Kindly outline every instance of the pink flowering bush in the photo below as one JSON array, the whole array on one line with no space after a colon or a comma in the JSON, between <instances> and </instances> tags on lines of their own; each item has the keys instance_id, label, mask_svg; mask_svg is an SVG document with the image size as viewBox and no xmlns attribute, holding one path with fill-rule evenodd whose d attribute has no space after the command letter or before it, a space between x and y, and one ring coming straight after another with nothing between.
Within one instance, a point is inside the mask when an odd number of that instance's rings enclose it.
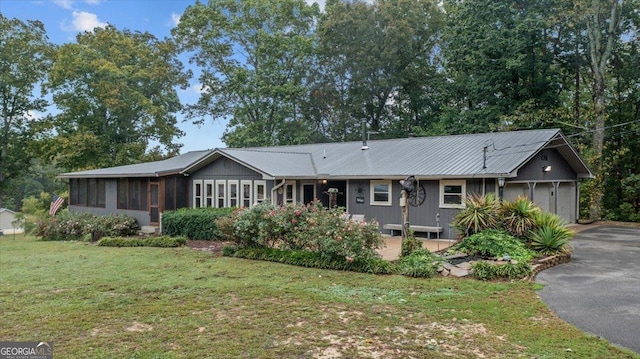
<instances>
[{"instance_id":1,"label":"pink flowering bush","mask_svg":"<svg viewBox=\"0 0 640 359\"><path fill-rule=\"evenodd\" d=\"M103 236L124 236L135 234L139 228L138 224L135 218L124 215L97 216L90 213L72 212L63 211L54 216L41 217L38 221L35 235L43 240L97 240Z\"/></svg>"},{"instance_id":2,"label":"pink flowering bush","mask_svg":"<svg viewBox=\"0 0 640 359\"><path fill-rule=\"evenodd\" d=\"M382 246L382 239L376 222L356 222L345 220L343 209L324 209L319 201L310 205L290 204L283 206L277 206L266 202L255 206L237 211L234 215L232 226L226 226L224 231L227 238L234 241L241 247L257 247L312 251L334 258L339 257L347 261L370 258L378 256L375 250Z\"/></svg>"}]
</instances>

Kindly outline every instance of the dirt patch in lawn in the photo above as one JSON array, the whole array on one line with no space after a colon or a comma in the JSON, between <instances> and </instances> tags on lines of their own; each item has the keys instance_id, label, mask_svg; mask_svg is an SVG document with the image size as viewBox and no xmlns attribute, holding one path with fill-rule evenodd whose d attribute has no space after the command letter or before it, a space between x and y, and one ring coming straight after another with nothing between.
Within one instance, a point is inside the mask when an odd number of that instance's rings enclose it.
<instances>
[{"instance_id":1,"label":"dirt patch in lawn","mask_svg":"<svg viewBox=\"0 0 640 359\"><path fill-rule=\"evenodd\" d=\"M211 252L221 252L225 246L229 246L234 244L233 242L225 241L221 241L199 240L187 240L186 246L193 249Z\"/></svg>"}]
</instances>

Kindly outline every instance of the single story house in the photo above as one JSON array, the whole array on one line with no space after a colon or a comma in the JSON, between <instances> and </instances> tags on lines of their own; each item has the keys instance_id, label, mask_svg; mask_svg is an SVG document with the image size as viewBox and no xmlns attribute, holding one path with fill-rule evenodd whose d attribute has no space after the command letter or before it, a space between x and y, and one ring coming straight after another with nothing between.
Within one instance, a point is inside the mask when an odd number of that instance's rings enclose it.
<instances>
[{"instance_id":1,"label":"single story house","mask_svg":"<svg viewBox=\"0 0 640 359\"><path fill-rule=\"evenodd\" d=\"M141 225L159 226L162 212L183 207L241 207L267 200L280 204L293 203L308 203L316 199L329 206L329 191L337 192L337 205L345 207L347 212L379 221L381 230L397 228L402 218L400 200L402 186L399 181L414 175L417 195L410 197L409 219L412 226L423 226L443 238L454 238L450 224L458 211L465 206L465 198L468 194L493 192L509 200L521 195L527 196L542 208L557 214L573 224L578 220L580 179L593 177L591 172L559 129L544 129L507 132L365 141L251 148L219 148L211 150L190 152L162 161L68 173L58 176L69 180L70 188L69 210L74 211L88 211L98 214L120 212L135 216Z\"/></svg>"}]
</instances>

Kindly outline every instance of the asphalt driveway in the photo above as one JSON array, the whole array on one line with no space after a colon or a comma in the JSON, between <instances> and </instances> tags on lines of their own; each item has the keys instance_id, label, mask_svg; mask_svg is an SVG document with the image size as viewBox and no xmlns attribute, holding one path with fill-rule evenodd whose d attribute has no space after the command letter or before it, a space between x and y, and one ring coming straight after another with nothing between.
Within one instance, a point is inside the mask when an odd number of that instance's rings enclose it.
<instances>
[{"instance_id":1,"label":"asphalt driveway","mask_svg":"<svg viewBox=\"0 0 640 359\"><path fill-rule=\"evenodd\" d=\"M562 319L585 331L604 338L617 345L625 347L640 353L640 228L602 226L578 233L573 241L574 249L571 262L551 268L539 274L536 281L546 286L538 293L543 301Z\"/></svg>"}]
</instances>

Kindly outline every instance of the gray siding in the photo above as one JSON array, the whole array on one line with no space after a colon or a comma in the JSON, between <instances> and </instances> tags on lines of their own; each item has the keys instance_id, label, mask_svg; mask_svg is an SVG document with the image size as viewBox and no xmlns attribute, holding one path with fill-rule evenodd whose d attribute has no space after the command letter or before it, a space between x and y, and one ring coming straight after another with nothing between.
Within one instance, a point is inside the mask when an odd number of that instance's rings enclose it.
<instances>
[{"instance_id":1,"label":"gray siding","mask_svg":"<svg viewBox=\"0 0 640 359\"><path fill-rule=\"evenodd\" d=\"M577 178L577 174L564 159L557 150L552 148L553 149L545 149L536 155L519 170L517 178L510 180L525 181L575 181ZM542 168L546 166L551 166L551 172L543 172ZM546 160L543 158L546 154Z\"/></svg>"},{"instance_id":2,"label":"gray siding","mask_svg":"<svg viewBox=\"0 0 640 359\"><path fill-rule=\"evenodd\" d=\"M349 180L347 205L350 214L364 214L367 220L376 219L382 232L388 232L382 229L384 224L402 224L402 210L399 204L402 188L398 181L392 181L392 206L384 206L370 205L370 180L365 180ZM409 220L412 225L433 226L439 226L444 228L441 238L454 238L458 235L450 225L456 215L461 210L454 208L440 208L440 181L431 180L419 182L425 188L426 198L423 204L417 207L409 206ZM483 179L466 180L467 193L483 193ZM485 192L495 192L494 179L487 179L484 183ZM364 198L364 203L360 203L355 199L360 196ZM361 192L357 192L360 187Z\"/></svg>"},{"instance_id":3,"label":"gray siding","mask_svg":"<svg viewBox=\"0 0 640 359\"><path fill-rule=\"evenodd\" d=\"M225 158L221 158L204 167L190 176L193 179L217 179L240 180L262 180L262 175L232 160Z\"/></svg>"}]
</instances>

